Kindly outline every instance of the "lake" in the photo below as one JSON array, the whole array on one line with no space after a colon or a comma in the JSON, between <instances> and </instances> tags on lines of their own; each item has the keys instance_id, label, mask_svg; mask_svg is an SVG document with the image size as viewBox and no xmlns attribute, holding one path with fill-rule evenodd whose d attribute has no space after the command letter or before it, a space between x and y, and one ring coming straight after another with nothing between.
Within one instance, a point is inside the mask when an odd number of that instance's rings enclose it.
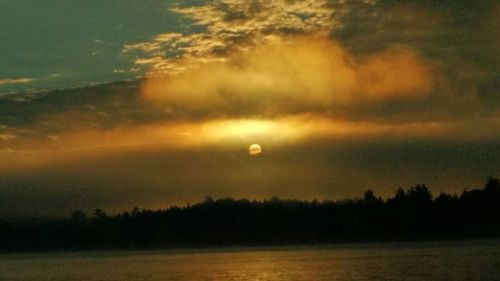
<instances>
[{"instance_id":1,"label":"lake","mask_svg":"<svg viewBox=\"0 0 500 281\"><path fill-rule=\"evenodd\" d=\"M0 254L0 280L17 281L114 281L175 280L179 281L196 280L284 280L288 281L347 280L451 280L455 281L466 280L500 280L500 240L480 241L427 242L409 243L350 244L321 246L250 248L231 248L204 250L121 251L25 254Z\"/></svg>"}]
</instances>

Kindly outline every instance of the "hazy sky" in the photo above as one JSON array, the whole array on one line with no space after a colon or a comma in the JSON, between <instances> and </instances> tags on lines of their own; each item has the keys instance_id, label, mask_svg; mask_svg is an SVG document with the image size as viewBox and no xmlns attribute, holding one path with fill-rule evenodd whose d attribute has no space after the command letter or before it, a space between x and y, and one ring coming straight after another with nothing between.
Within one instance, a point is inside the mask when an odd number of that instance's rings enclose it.
<instances>
[{"instance_id":1,"label":"hazy sky","mask_svg":"<svg viewBox=\"0 0 500 281\"><path fill-rule=\"evenodd\" d=\"M41 215L58 216L69 214L74 209L90 210L100 208L113 212L133 207L160 208L202 200L205 196L261 199L273 196L303 199L341 199L359 195L370 188L383 197L391 196L396 188L425 183L437 194L442 191L454 193L481 186L488 176L500 176L500 5L498 1L326 0L229 0L207 1L130 0L84 1L0 0L0 217ZM264 151L257 156L249 156L248 146L259 143Z\"/></svg>"}]
</instances>

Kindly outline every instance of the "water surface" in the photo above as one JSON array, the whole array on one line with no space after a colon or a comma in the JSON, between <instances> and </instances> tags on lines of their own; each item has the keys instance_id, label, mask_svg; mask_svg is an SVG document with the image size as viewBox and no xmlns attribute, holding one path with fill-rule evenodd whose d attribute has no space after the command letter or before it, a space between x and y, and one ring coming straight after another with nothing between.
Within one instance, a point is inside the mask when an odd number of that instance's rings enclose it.
<instances>
[{"instance_id":1,"label":"water surface","mask_svg":"<svg viewBox=\"0 0 500 281\"><path fill-rule=\"evenodd\" d=\"M23 281L111 281L176 280L180 281L197 280L283 280L290 281L301 280L305 281L328 280L447 280L500 280L500 241L458 241L456 242L431 242L387 244L365 244L306 247L219 249L191 251L141 251L17 254L8 254L0 255L0 280Z\"/></svg>"}]
</instances>

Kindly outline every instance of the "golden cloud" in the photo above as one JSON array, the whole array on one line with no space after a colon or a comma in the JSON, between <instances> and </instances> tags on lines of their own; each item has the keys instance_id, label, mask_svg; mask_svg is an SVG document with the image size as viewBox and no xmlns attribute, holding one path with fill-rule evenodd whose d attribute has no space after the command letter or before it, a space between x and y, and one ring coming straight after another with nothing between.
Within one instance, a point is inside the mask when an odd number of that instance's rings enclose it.
<instances>
[{"instance_id":1,"label":"golden cloud","mask_svg":"<svg viewBox=\"0 0 500 281\"><path fill-rule=\"evenodd\" d=\"M216 117L197 119L159 121L147 124L122 124L119 128L93 127L84 116L70 113L52 116L42 116L29 135L18 130L19 136L7 132L0 136L0 175L23 169L35 169L57 165L75 164L90 158L104 158L130 152L139 153L143 151L156 152L169 155L187 151L227 151L247 153L247 147L253 143L259 143L266 147L266 151L274 151L286 146L320 142L337 143L366 142L382 140L428 140L481 141L498 138L500 127L500 118L478 119L471 120L392 123L385 120L363 120L351 121L333 117L324 113L283 114L279 116L260 116L256 114L246 117ZM60 124L62 119L67 121L66 130L55 134L43 134L44 125ZM245 110L231 102L226 103L222 100L204 106L223 108L228 105L235 106L234 111ZM307 97L307 102L319 107L324 97L320 95ZM305 57L300 61L309 61L310 67L329 63ZM282 92L280 98L299 103L299 96L287 96L286 92ZM203 102L211 97L201 96L194 100L200 103L191 106L199 106L198 110L203 110ZM266 65L264 69L273 69L272 61L253 62L258 66ZM280 106L280 101L265 100L272 104L267 106L268 110L277 110L270 105ZM354 84L357 78L354 72L346 70L352 80ZM275 66L273 72L287 70L285 66ZM348 61L344 65L351 70L357 67ZM182 105L190 100L172 99ZM195 80L192 85L201 88L199 82ZM298 73L293 82L302 80ZM340 51L336 45L329 45L334 50ZM239 78L238 83L244 83L243 78ZM253 84L260 79L252 78ZM316 77L317 81L327 78ZM296 95L302 94L297 90ZM269 52L262 50L265 54Z\"/></svg>"},{"instance_id":2,"label":"golden cloud","mask_svg":"<svg viewBox=\"0 0 500 281\"><path fill-rule=\"evenodd\" d=\"M170 122L139 126L125 126L113 129L75 129L62 135L41 139L12 138L13 143L12 148L0 151L1 155L22 155L13 159L25 159L34 160L36 155L45 160L67 154L81 154L121 151L142 147L160 147L164 150L190 149L194 147L208 147L212 146L231 147L244 147L252 143L264 143L268 145L275 146L312 140L325 139L347 140L388 138L397 139L446 139L483 140L497 137L497 130L492 130L500 127L500 118L493 118L447 122L420 122L400 124L392 124L376 121L348 121L319 115L304 114L275 118L263 118L217 119L198 122ZM10 164L17 162L8 160Z\"/></svg>"},{"instance_id":3,"label":"golden cloud","mask_svg":"<svg viewBox=\"0 0 500 281\"><path fill-rule=\"evenodd\" d=\"M31 78L17 78L13 79L0 79L0 85L15 84L24 84L32 82L34 80Z\"/></svg>"},{"instance_id":4,"label":"golden cloud","mask_svg":"<svg viewBox=\"0 0 500 281\"><path fill-rule=\"evenodd\" d=\"M150 72L161 72L171 74L179 74L194 65L202 64L207 62L224 60L226 53L235 50L247 49L254 46L281 40L289 35L298 34L321 34L325 37L331 31L341 26L337 18L333 16L339 10L333 8L327 0L313 0L291 1L285 0L267 1L224 0L220 1L212 1L200 5L181 7L175 5L169 11L179 14L192 21L194 25L206 26L206 32L182 34L174 32L156 35L147 42L125 45L123 49L123 53L133 53L137 55L136 65L147 63L151 65ZM161 62L148 60L151 58L166 54L170 54L163 57Z\"/></svg>"},{"instance_id":5,"label":"golden cloud","mask_svg":"<svg viewBox=\"0 0 500 281\"><path fill-rule=\"evenodd\" d=\"M394 48L372 56L362 59L357 69L357 76L360 87L367 98L374 99L383 99L398 96L402 97L421 96L425 96L431 92L435 83L434 79L434 70L432 64L421 57L416 53L410 50L403 48Z\"/></svg>"},{"instance_id":6,"label":"golden cloud","mask_svg":"<svg viewBox=\"0 0 500 281\"><path fill-rule=\"evenodd\" d=\"M199 112L218 112L225 115L229 115L239 112L258 115L277 114L292 114L308 112L324 112L332 110L338 105L366 100L382 100L394 98L412 98L424 97L432 92L435 78L437 74L432 64L424 59L411 49L403 48L395 48L367 57L356 57L331 40L299 38L293 41L264 45L249 51L236 52L225 62L206 63L193 69L188 69L183 74L169 76L153 75L143 84L142 95L149 100L158 101L183 110Z\"/></svg>"},{"instance_id":7,"label":"golden cloud","mask_svg":"<svg viewBox=\"0 0 500 281\"><path fill-rule=\"evenodd\" d=\"M329 30L333 28L338 24L332 16L334 10L328 2L324 0L310 0L292 1L286 0L264 1L228 0L222 0L208 3L209 4L184 8L172 8L171 11L181 14L193 20L196 24L208 26L208 32L212 34L231 33L238 34L274 30L285 30L308 31Z\"/></svg>"}]
</instances>

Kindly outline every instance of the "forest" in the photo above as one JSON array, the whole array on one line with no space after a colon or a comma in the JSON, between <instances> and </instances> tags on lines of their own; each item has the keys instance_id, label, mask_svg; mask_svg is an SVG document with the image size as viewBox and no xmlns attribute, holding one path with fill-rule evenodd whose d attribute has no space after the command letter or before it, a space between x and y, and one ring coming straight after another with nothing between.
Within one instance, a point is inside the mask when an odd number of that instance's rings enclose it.
<instances>
[{"instance_id":1,"label":"forest","mask_svg":"<svg viewBox=\"0 0 500 281\"><path fill-rule=\"evenodd\" d=\"M368 242L500 238L500 185L498 179L490 177L483 188L463 191L461 195L440 194L434 197L427 185L417 185L405 190L399 187L391 198L383 199L368 189L361 198L336 201L318 201L282 200L276 197L262 201L229 198L213 199L208 196L204 202L182 207L172 206L163 210L142 210L136 207L130 211L109 215L97 208L90 216L76 209L67 219L41 219L0 221L0 252L23 251L122 249L141 249L278 245L323 244L350 242Z\"/></svg>"}]
</instances>

